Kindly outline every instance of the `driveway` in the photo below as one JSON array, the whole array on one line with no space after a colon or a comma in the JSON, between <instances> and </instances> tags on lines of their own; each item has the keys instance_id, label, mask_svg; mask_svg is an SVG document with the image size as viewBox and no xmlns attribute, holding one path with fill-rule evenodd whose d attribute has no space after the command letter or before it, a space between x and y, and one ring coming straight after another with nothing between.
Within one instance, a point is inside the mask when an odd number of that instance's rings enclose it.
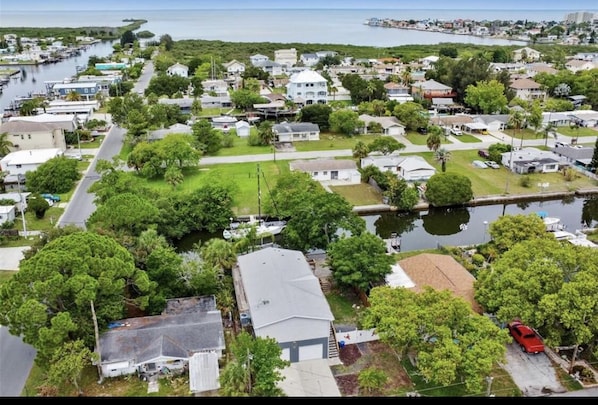
<instances>
[{"instance_id":1,"label":"driveway","mask_svg":"<svg viewBox=\"0 0 598 405\"><path fill-rule=\"evenodd\" d=\"M555 369L549 358L545 353L533 354L524 353L516 343L507 344L506 364L502 366L511 376L514 382L526 397L548 396L555 393L563 393L567 391L562 385L559 380ZM495 394L500 397L500 392Z\"/></svg>"},{"instance_id":2,"label":"driveway","mask_svg":"<svg viewBox=\"0 0 598 405\"><path fill-rule=\"evenodd\" d=\"M24 246L20 247L12 247L0 248L0 270L11 270L18 271L20 262L24 257L23 252L31 248L28 246Z\"/></svg>"}]
</instances>

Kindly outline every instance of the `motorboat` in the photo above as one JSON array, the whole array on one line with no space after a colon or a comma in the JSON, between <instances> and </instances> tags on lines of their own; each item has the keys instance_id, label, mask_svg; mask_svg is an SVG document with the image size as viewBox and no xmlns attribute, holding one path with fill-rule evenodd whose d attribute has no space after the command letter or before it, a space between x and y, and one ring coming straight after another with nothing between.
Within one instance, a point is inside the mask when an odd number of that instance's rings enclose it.
<instances>
[{"instance_id":1,"label":"motorboat","mask_svg":"<svg viewBox=\"0 0 598 405\"><path fill-rule=\"evenodd\" d=\"M247 222L231 222L230 226L223 231L223 237L228 240L230 239L235 240L241 239L248 236L251 230L255 229L257 238L264 238L279 235L286 226L286 221L282 220L270 221L266 221L256 218L252 215Z\"/></svg>"}]
</instances>

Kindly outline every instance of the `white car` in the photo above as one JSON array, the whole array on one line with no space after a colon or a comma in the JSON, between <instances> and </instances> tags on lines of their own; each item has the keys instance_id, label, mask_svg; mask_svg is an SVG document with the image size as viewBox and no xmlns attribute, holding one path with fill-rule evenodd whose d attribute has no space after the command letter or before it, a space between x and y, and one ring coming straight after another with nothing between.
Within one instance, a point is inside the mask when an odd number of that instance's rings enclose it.
<instances>
[{"instance_id":1,"label":"white car","mask_svg":"<svg viewBox=\"0 0 598 405\"><path fill-rule=\"evenodd\" d=\"M456 128L452 128L450 131L451 134L457 136L461 136L463 133L460 129Z\"/></svg>"},{"instance_id":2,"label":"white car","mask_svg":"<svg viewBox=\"0 0 598 405\"><path fill-rule=\"evenodd\" d=\"M489 167L493 169L499 169L500 167L500 165L494 161L488 160L483 162Z\"/></svg>"},{"instance_id":3,"label":"white car","mask_svg":"<svg viewBox=\"0 0 598 405\"><path fill-rule=\"evenodd\" d=\"M488 168L488 165L482 161L478 160L474 160L472 163L474 167L478 168L482 168L484 169Z\"/></svg>"}]
</instances>

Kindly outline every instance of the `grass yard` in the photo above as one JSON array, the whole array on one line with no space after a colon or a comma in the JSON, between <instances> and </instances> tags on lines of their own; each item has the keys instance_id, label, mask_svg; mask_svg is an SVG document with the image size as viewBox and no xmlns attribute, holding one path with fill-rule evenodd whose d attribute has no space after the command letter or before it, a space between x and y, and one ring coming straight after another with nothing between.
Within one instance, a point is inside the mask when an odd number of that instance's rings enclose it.
<instances>
[{"instance_id":1,"label":"grass yard","mask_svg":"<svg viewBox=\"0 0 598 405\"><path fill-rule=\"evenodd\" d=\"M331 191L342 196L351 204L355 206L369 205L380 204L382 201L382 194L378 192L375 188L366 183L356 184L358 185L334 186L330 186Z\"/></svg>"},{"instance_id":2,"label":"grass yard","mask_svg":"<svg viewBox=\"0 0 598 405\"><path fill-rule=\"evenodd\" d=\"M427 141L428 135L423 135L416 132L407 132L405 136L406 139L410 142L415 145L426 145ZM441 136L441 145L452 144L453 142L443 136Z\"/></svg>"},{"instance_id":3,"label":"grass yard","mask_svg":"<svg viewBox=\"0 0 598 405\"><path fill-rule=\"evenodd\" d=\"M43 219L37 219L33 211L25 211L25 221L27 230L46 231L52 229L64 211L64 208L57 207L58 202L47 210ZM18 229L19 231L23 231L23 224L20 213L19 218L15 221L14 228Z\"/></svg>"},{"instance_id":4,"label":"grass yard","mask_svg":"<svg viewBox=\"0 0 598 405\"><path fill-rule=\"evenodd\" d=\"M463 135L457 136L456 137L457 139L463 143L475 143L482 142L482 140L475 136L471 134L465 133L461 134Z\"/></svg>"},{"instance_id":5,"label":"grass yard","mask_svg":"<svg viewBox=\"0 0 598 405\"><path fill-rule=\"evenodd\" d=\"M381 136L376 134L360 135L349 136L329 133L320 133L320 141L296 142L294 144L296 151L301 152L327 150L339 150L348 149L352 150L359 140L367 145L371 143L375 139Z\"/></svg>"},{"instance_id":6,"label":"grass yard","mask_svg":"<svg viewBox=\"0 0 598 405\"><path fill-rule=\"evenodd\" d=\"M573 129L569 127L564 126L556 128L556 132L570 137L581 137L594 136L598 136L598 129L591 128L585 127L577 128Z\"/></svg>"},{"instance_id":7,"label":"grass yard","mask_svg":"<svg viewBox=\"0 0 598 405\"><path fill-rule=\"evenodd\" d=\"M451 157L446 166L447 173L457 173L466 176L471 180L474 197L490 195L523 194L563 191L569 191L580 188L597 186L596 182L585 176L580 175L573 181L567 183L561 173L538 173L527 175L531 178L530 187L521 186L520 181L523 176L512 173L502 166L498 169L485 169L475 168L472 164L472 160L483 160L477 154L477 150L465 150L461 151L451 151ZM440 172L442 166L434 160L433 152L425 152L420 154ZM550 184L547 188L543 189L536 184L540 182Z\"/></svg>"}]
</instances>

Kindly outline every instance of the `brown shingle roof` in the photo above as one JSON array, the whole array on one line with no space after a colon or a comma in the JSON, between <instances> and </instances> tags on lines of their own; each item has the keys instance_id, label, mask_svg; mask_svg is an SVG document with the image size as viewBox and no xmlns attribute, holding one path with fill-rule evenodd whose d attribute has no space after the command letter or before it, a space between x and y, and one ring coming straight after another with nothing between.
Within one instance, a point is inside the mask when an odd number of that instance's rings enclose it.
<instances>
[{"instance_id":1,"label":"brown shingle roof","mask_svg":"<svg viewBox=\"0 0 598 405\"><path fill-rule=\"evenodd\" d=\"M446 290L451 291L454 295L462 298L471 304L473 310L478 313L482 313L482 309L477 303L474 298L474 290L473 286L475 279L473 275L469 272L451 256L438 254L424 253L401 260L398 263L408 276L415 284L414 291L421 292L425 286L429 286L439 291Z\"/></svg>"}]
</instances>

